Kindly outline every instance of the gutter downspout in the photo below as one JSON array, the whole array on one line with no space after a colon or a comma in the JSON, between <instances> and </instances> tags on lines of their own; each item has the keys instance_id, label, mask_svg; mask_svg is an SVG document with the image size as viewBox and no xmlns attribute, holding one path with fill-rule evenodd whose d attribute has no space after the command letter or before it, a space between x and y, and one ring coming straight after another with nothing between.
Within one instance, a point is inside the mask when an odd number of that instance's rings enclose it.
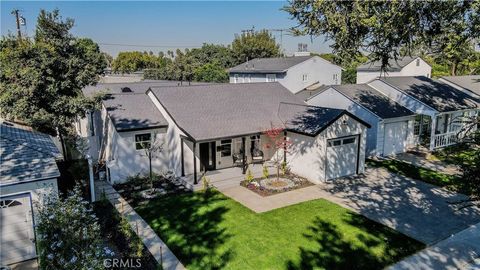
<instances>
[{"instance_id":1,"label":"gutter downspout","mask_svg":"<svg viewBox=\"0 0 480 270\"><path fill-rule=\"evenodd\" d=\"M95 202L96 201L95 194L94 180L93 167L93 163L92 159L90 155L87 155L86 157L88 161L89 171L89 180L90 188L91 202Z\"/></svg>"}]
</instances>

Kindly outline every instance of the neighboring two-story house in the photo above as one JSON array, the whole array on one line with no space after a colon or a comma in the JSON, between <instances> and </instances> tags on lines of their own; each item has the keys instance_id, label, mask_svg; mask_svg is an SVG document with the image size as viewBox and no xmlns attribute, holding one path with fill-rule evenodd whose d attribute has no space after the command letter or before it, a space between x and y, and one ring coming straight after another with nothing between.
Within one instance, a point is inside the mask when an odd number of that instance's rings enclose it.
<instances>
[{"instance_id":1,"label":"neighboring two-story house","mask_svg":"<svg viewBox=\"0 0 480 270\"><path fill-rule=\"evenodd\" d=\"M392 77L415 76L424 76L430 79L431 75L431 66L425 61L419 57L412 57L406 56L398 60L390 59L389 66L385 72L381 71L381 61L370 62L360 65L357 69L357 76L356 83L359 84L367 83L370 81L379 77Z\"/></svg>"},{"instance_id":2,"label":"neighboring two-story house","mask_svg":"<svg viewBox=\"0 0 480 270\"><path fill-rule=\"evenodd\" d=\"M277 57L279 58L259 58L253 59L234 67L229 70L230 78L230 83L245 83L268 82L278 82L293 93L296 93L312 85L335 85L341 83L341 68L318 56L305 55L307 56Z\"/></svg>"}]
</instances>

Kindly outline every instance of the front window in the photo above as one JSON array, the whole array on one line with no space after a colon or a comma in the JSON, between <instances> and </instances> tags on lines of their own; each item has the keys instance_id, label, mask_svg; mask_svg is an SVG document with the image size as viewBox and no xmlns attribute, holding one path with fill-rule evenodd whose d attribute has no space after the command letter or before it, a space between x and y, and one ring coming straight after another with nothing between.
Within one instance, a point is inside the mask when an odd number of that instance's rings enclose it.
<instances>
[{"instance_id":1,"label":"front window","mask_svg":"<svg viewBox=\"0 0 480 270\"><path fill-rule=\"evenodd\" d=\"M151 135L150 133L147 133L143 134L136 134L135 137L135 144L136 150L146 149L150 147L151 143Z\"/></svg>"},{"instance_id":2,"label":"front window","mask_svg":"<svg viewBox=\"0 0 480 270\"><path fill-rule=\"evenodd\" d=\"M276 82L276 74L267 74L266 77L266 82Z\"/></svg>"},{"instance_id":3,"label":"front window","mask_svg":"<svg viewBox=\"0 0 480 270\"><path fill-rule=\"evenodd\" d=\"M221 143L221 157L226 157L231 156L232 144L232 140L230 139L228 140L222 140Z\"/></svg>"},{"instance_id":4,"label":"front window","mask_svg":"<svg viewBox=\"0 0 480 270\"><path fill-rule=\"evenodd\" d=\"M415 118L414 125L414 135L420 135L421 130L419 129L421 129L421 125L422 117L421 115L417 115Z\"/></svg>"}]
</instances>

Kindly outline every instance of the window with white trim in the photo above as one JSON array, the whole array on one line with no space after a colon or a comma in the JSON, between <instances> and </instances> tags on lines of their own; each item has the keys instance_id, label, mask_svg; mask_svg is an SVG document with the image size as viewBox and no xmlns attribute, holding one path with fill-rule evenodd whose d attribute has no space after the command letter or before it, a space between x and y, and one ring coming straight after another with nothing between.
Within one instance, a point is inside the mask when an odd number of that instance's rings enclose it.
<instances>
[{"instance_id":1,"label":"window with white trim","mask_svg":"<svg viewBox=\"0 0 480 270\"><path fill-rule=\"evenodd\" d=\"M420 66L420 59L416 59L416 66Z\"/></svg>"},{"instance_id":2,"label":"window with white trim","mask_svg":"<svg viewBox=\"0 0 480 270\"><path fill-rule=\"evenodd\" d=\"M303 74L302 76L302 80L303 82L307 82L308 80L308 74Z\"/></svg>"},{"instance_id":3,"label":"window with white trim","mask_svg":"<svg viewBox=\"0 0 480 270\"><path fill-rule=\"evenodd\" d=\"M136 150L140 150L149 148L151 144L151 134L149 133L146 133L142 134L136 134L135 137L135 144Z\"/></svg>"},{"instance_id":4,"label":"window with white trim","mask_svg":"<svg viewBox=\"0 0 480 270\"><path fill-rule=\"evenodd\" d=\"M231 156L232 152L232 140L230 139L226 140L221 140L221 149L220 147L221 153L221 157L224 157Z\"/></svg>"},{"instance_id":5,"label":"window with white trim","mask_svg":"<svg viewBox=\"0 0 480 270\"><path fill-rule=\"evenodd\" d=\"M239 80L238 75L238 74L234 74L234 83L238 83L238 78Z\"/></svg>"},{"instance_id":6,"label":"window with white trim","mask_svg":"<svg viewBox=\"0 0 480 270\"><path fill-rule=\"evenodd\" d=\"M266 82L274 82L278 81L276 79L276 74L266 74Z\"/></svg>"}]
</instances>

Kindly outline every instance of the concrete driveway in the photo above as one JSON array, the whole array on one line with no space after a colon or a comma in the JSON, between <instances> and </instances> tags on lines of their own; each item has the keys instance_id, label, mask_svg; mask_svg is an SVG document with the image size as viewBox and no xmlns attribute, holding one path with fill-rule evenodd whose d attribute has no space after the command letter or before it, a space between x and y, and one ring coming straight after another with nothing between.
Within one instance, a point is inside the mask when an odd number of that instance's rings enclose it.
<instances>
[{"instance_id":1,"label":"concrete driveway","mask_svg":"<svg viewBox=\"0 0 480 270\"><path fill-rule=\"evenodd\" d=\"M364 176L338 179L316 187L328 194L328 199L353 210L371 219L386 225L413 238L430 245L446 238L453 234L462 230L473 224L480 222L480 209L476 207L470 207L462 209L450 203L468 198L465 195L454 193L438 187L391 173L381 168L368 168Z\"/></svg>"}]
</instances>

